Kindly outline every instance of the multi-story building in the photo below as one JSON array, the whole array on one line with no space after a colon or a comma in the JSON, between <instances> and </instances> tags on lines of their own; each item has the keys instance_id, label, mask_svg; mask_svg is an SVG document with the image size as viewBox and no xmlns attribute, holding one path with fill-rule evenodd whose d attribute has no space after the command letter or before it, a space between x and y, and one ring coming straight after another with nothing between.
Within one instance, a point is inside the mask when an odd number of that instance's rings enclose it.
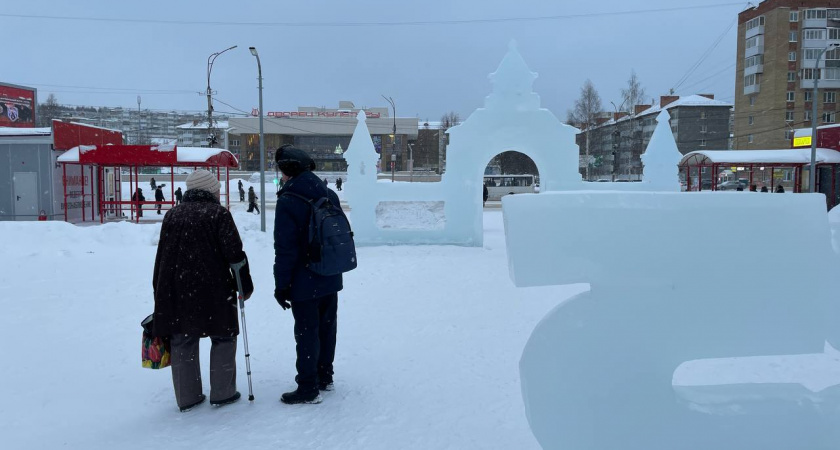
<instances>
[{"instance_id":1,"label":"multi-story building","mask_svg":"<svg viewBox=\"0 0 840 450\"><path fill-rule=\"evenodd\" d=\"M297 111L267 112L263 120L263 130L265 138L265 167L274 170L274 151L284 144L291 144L310 153L321 171L346 171L346 164L343 154L347 149L357 124L357 114L360 109L355 107L352 102L342 101L337 109L314 107L299 107ZM431 143L418 145L418 118L390 118L388 108L373 107L364 109L367 116L366 122L376 151L381 154L381 171L390 171L392 165L396 171L409 171L409 162L415 150L423 152L432 151ZM260 168L259 117L230 118L230 142L236 141L238 145L229 147L234 154L241 154L240 163L243 170L256 170ZM424 132L424 141L430 138Z\"/></svg>"},{"instance_id":2,"label":"multi-story building","mask_svg":"<svg viewBox=\"0 0 840 450\"><path fill-rule=\"evenodd\" d=\"M216 142L212 147L223 148L229 148L231 143L228 134L230 127L228 121L213 121L213 129L211 130L206 120L203 121L195 120L189 123L179 125L176 127L177 137L177 145L188 147L211 147L209 139L211 135L216 136ZM239 142L233 142L237 148Z\"/></svg>"},{"instance_id":3,"label":"multi-story building","mask_svg":"<svg viewBox=\"0 0 840 450\"><path fill-rule=\"evenodd\" d=\"M790 148L794 129L812 126L812 101L816 101L818 124L836 123L837 93L840 88L840 49L829 49L835 45L840 45L840 0L767 0L740 13L738 17L734 135L733 148L738 149L757 149ZM812 98L815 80L819 77L817 98Z\"/></svg>"},{"instance_id":4,"label":"multi-story building","mask_svg":"<svg viewBox=\"0 0 840 450\"><path fill-rule=\"evenodd\" d=\"M622 112L615 114L608 113L600 119L598 124L589 130L589 180L639 180L642 173L641 155L645 150L657 125L656 117L664 109L670 113L670 126L679 150L683 154L702 149L711 149L720 150L729 149L731 108L732 104L714 99L714 95L708 94L684 96L661 96L659 102L653 105L637 105L633 115ZM583 131L577 135L581 158L581 173L586 180L586 140L587 133Z\"/></svg>"}]
</instances>

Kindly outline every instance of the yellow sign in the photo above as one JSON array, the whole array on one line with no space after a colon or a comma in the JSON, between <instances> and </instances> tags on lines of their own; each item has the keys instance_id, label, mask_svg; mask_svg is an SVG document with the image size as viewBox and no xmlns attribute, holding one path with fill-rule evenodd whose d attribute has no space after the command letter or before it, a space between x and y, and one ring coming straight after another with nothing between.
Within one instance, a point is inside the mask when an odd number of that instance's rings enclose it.
<instances>
[{"instance_id":1,"label":"yellow sign","mask_svg":"<svg viewBox=\"0 0 840 450\"><path fill-rule=\"evenodd\" d=\"M812 140L811 136L803 136L805 137L800 137L794 138L793 143L793 147L801 147L810 146L812 142Z\"/></svg>"}]
</instances>

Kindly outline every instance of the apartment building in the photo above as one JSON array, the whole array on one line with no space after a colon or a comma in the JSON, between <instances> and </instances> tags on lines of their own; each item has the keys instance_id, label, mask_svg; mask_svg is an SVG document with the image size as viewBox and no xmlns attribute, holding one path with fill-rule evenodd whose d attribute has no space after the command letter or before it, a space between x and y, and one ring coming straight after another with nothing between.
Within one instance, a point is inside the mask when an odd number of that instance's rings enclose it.
<instances>
[{"instance_id":1,"label":"apartment building","mask_svg":"<svg viewBox=\"0 0 840 450\"><path fill-rule=\"evenodd\" d=\"M586 158L586 131L579 133L577 137L581 158L581 173L586 180L586 166L589 165L589 180L640 180L643 170L641 158L658 123L655 119L663 109L670 113L670 126L679 150L683 155L701 149L720 150L729 148L731 104L714 99L713 94L699 94L681 97L669 95L660 97L659 101L652 105L637 105L633 115L622 112L616 114L606 113L596 126L589 130L589 159Z\"/></svg>"},{"instance_id":2,"label":"apartment building","mask_svg":"<svg viewBox=\"0 0 840 450\"><path fill-rule=\"evenodd\" d=\"M733 148L738 149L756 149L791 148L794 129L812 126L812 100L817 102L817 125L837 123L837 93L840 88L840 50L832 47L840 44L840 0L766 0L738 15L738 25L734 131ZM813 90L816 78L819 90L813 99Z\"/></svg>"}]
</instances>

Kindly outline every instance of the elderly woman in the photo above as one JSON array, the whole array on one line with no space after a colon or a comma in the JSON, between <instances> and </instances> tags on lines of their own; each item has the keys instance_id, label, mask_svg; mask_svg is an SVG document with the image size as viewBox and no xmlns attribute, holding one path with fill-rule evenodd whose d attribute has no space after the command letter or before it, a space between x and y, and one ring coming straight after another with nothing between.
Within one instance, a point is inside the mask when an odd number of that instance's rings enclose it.
<instances>
[{"instance_id":1,"label":"elderly woman","mask_svg":"<svg viewBox=\"0 0 840 450\"><path fill-rule=\"evenodd\" d=\"M177 404L183 413L204 402L199 361L199 338L210 337L212 344L210 358L210 404L219 406L235 402L242 396L236 389L236 343L238 332L236 285L230 265L246 261L245 266L240 270L245 300L254 290L242 242L231 214L219 203L220 182L207 170L196 170L186 180L187 190L184 194L182 204L166 213L162 224L153 276L155 304L154 315L154 335L159 336L170 336L173 385Z\"/></svg>"}]
</instances>

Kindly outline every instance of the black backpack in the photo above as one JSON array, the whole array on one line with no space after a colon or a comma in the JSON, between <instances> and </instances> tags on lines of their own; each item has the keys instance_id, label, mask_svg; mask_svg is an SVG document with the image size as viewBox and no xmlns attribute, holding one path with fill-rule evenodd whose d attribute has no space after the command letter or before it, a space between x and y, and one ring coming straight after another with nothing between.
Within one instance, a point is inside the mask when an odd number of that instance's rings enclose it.
<instances>
[{"instance_id":1,"label":"black backpack","mask_svg":"<svg viewBox=\"0 0 840 450\"><path fill-rule=\"evenodd\" d=\"M328 197L322 197L316 200L312 199L290 192L286 192L282 195L290 195L307 202L311 208L310 220L308 232L308 261L307 268L317 274L327 276L337 275L355 269L357 265L355 246L349 221L341 209L330 202Z\"/></svg>"}]
</instances>

